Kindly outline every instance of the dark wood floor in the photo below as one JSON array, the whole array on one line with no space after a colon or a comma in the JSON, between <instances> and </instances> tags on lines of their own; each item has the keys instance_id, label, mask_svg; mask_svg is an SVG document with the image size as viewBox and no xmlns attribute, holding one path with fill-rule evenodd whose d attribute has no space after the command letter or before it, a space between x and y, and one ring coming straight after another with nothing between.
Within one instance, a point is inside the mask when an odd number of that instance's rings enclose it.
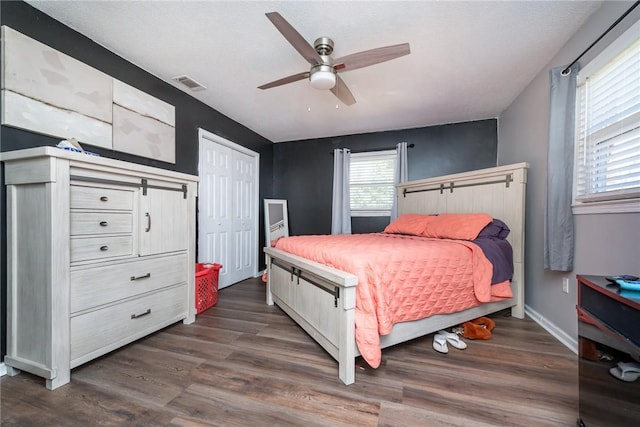
<instances>
[{"instance_id":1,"label":"dark wood floor","mask_svg":"<svg viewBox=\"0 0 640 427\"><path fill-rule=\"evenodd\" d=\"M361 366L357 371L355 384L346 387L337 378L337 363L277 307L266 306L264 284L252 279L221 290L218 305L199 315L193 325L176 324L72 371L72 382L54 391L45 390L44 380L26 373L0 379L1 420L2 426L88 426L92 425L191 426L279 426L283 425L320 426L575 426L577 415L577 357L533 321L512 319L502 315L494 317L497 325L491 341L467 341L469 347L463 351L452 348L446 356L432 350L432 335L384 350L382 365L376 370Z\"/></svg>"}]
</instances>

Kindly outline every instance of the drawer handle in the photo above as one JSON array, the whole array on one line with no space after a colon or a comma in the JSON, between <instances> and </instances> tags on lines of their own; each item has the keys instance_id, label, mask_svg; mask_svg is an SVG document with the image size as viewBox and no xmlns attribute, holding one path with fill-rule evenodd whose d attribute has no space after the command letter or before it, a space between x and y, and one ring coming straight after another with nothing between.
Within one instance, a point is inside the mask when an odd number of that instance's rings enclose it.
<instances>
[{"instance_id":1,"label":"drawer handle","mask_svg":"<svg viewBox=\"0 0 640 427\"><path fill-rule=\"evenodd\" d=\"M108 250L108 246L106 245L102 246L100 248L101 251L106 251Z\"/></svg>"},{"instance_id":2,"label":"drawer handle","mask_svg":"<svg viewBox=\"0 0 640 427\"><path fill-rule=\"evenodd\" d=\"M108 222L106 221L100 221L99 225L103 227L106 227L108 224Z\"/></svg>"},{"instance_id":3,"label":"drawer handle","mask_svg":"<svg viewBox=\"0 0 640 427\"><path fill-rule=\"evenodd\" d=\"M100 199L101 201L106 202L108 201L108 197L106 196L101 196Z\"/></svg>"},{"instance_id":4,"label":"drawer handle","mask_svg":"<svg viewBox=\"0 0 640 427\"><path fill-rule=\"evenodd\" d=\"M152 277L151 276L150 272L145 275L141 276L131 276L130 280L133 281L148 278Z\"/></svg>"},{"instance_id":5,"label":"drawer handle","mask_svg":"<svg viewBox=\"0 0 640 427\"><path fill-rule=\"evenodd\" d=\"M151 229L151 218L150 213L146 212L145 215L147 218L147 226L145 230L145 232L149 232Z\"/></svg>"},{"instance_id":6,"label":"drawer handle","mask_svg":"<svg viewBox=\"0 0 640 427\"><path fill-rule=\"evenodd\" d=\"M131 319L134 319L142 317L150 314L151 313L151 309L149 307L144 313L138 314L133 314L131 315Z\"/></svg>"}]
</instances>

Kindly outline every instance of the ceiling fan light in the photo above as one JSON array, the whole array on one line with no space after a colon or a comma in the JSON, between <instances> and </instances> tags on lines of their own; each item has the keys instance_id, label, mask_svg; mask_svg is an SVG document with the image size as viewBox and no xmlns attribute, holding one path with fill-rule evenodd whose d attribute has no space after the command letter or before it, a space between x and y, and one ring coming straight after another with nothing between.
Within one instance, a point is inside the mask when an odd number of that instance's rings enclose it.
<instances>
[{"instance_id":1,"label":"ceiling fan light","mask_svg":"<svg viewBox=\"0 0 640 427\"><path fill-rule=\"evenodd\" d=\"M319 70L310 74L310 84L313 88L321 90L325 90L330 89L334 87L336 83L336 76L333 70Z\"/></svg>"}]
</instances>

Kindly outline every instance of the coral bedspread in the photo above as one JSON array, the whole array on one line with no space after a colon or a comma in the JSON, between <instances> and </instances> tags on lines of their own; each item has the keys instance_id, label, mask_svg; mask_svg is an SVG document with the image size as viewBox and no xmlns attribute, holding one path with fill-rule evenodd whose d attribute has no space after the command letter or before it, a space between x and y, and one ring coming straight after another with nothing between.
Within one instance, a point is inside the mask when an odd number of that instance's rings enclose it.
<instances>
[{"instance_id":1,"label":"coral bedspread","mask_svg":"<svg viewBox=\"0 0 640 427\"><path fill-rule=\"evenodd\" d=\"M383 233L371 234L304 236L289 237L278 240L275 248L354 274L359 278L356 293L355 336L359 351L370 366L378 367L382 358L378 336L389 334L394 323L420 319L436 314L446 314L461 311L489 301L512 297L508 281L491 286L492 266L479 247L469 241L431 238Z\"/></svg>"}]
</instances>

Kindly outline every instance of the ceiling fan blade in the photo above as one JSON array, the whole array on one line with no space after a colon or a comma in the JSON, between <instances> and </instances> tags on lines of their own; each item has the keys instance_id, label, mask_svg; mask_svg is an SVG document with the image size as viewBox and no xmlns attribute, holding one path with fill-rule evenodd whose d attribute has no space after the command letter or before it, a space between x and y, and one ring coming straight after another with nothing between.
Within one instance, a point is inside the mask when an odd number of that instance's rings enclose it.
<instances>
[{"instance_id":1,"label":"ceiling fan blade","mask_svg":"<svg viewBox=\"0 0 640 427\"><path fill-rule=\"evenodd\" d=\"M336 85L330 91L341 101L348 106L352 105L356 103L356 101L353 95L339 75L336 75Z\"/></svg>"},{"instance_id":2,"label":"ceiling fan blade","mask_svg":"<svg viewBox=\"0 0 640 427\"><path fill-rule=\"evenodd\" d=\"M410 48L409 43L404 43L383 47L377 48L348 55L339 58L334 61L334 69L341 71L349 71L365 67L390 60L410 54Z\"/></svg>"},{"instance_id":3,"label":"ceiling fan blade","mask_svg":"<svg viewBox=\"0 0 640 427\"><path fill-rule=\"evenodd\" d=\"M258 87L260 89L266 89L275 87L298 81L303 79L308 78L310 73L308 72L303 72L288 76L269 83L267 83Z\"/></svg>"},{"instance_id":4,"label":"ceiling fan blade","mask_svg":"<svg viewBox=\"0 0 640 427\"><path fill-rule=\"evenodd\" d=\"M322 64L323 60L313 47L297 32L294 27L290 24L277 12L266 13L267 17L296 50L312 65Z\"/></svg>"}]
</instances>

